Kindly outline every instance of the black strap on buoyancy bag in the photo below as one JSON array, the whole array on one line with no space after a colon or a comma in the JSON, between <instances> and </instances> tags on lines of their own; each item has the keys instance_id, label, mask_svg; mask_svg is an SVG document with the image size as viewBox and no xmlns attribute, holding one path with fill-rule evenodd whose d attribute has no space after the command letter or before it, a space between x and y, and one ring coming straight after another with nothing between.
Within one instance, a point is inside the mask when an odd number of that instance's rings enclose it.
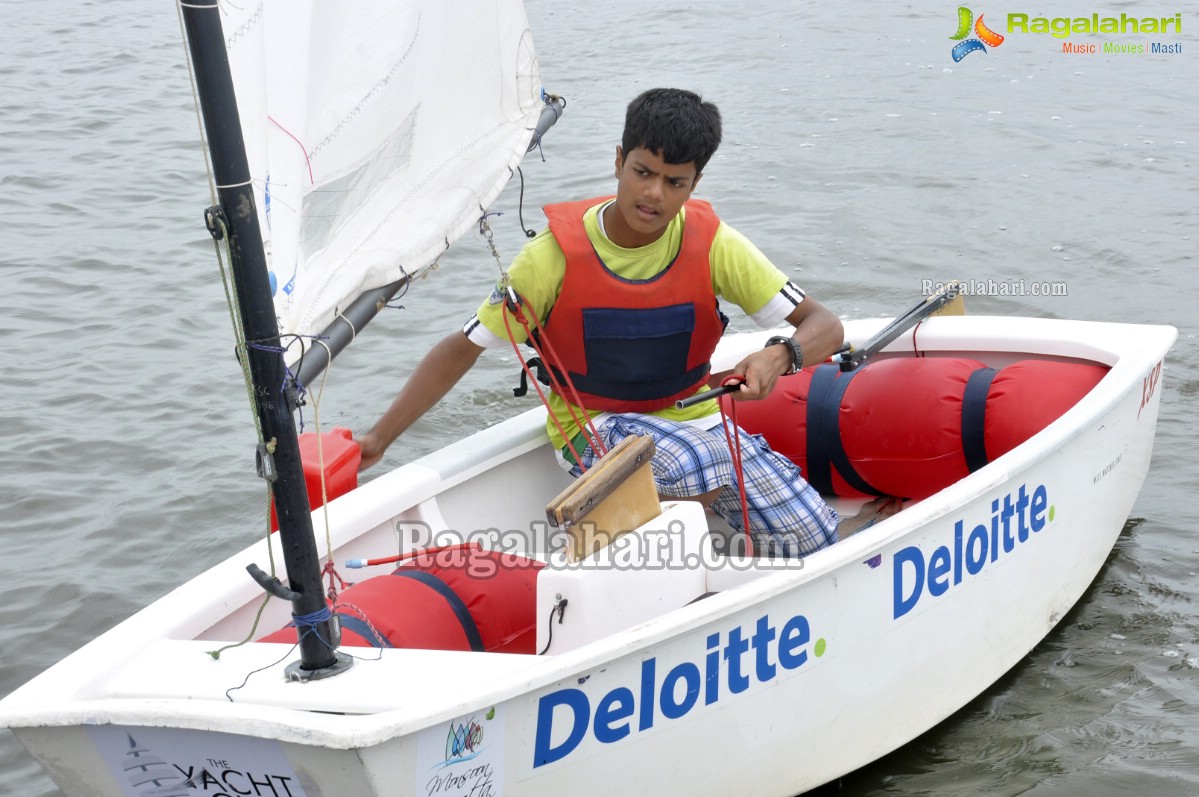
<instances>
[{"instance_id":1,"label":"black strap on buoyancy bag","mask_svg":"<svg viewBox=\"0 0 1199 797\"><path fill-rule=\"evenodd\" d=\"M998 372L994 368L984 367L972 372L965 386L962 399L961 432L963 451L968 469L971 473L985 466L988 462L985 446L985 415L987 398L991 384Z\"/></svg>"},{"instance_id":2,"label":"black strap on buoyancy bag","mask_svg":"<svg viewBox=\"0 0 1199 797\"><path fill-rule=\"evenodd\" d=\"M392 575L413 579L434 590L445 600L456 616L462 628L473 651L480 652L485 650L481 635L473 617L463 599L446 583L436 575L423 571L412 569L403 568L395 570Z\"/></svg>"},{"instance_id":3,"label":"black strap on buoyancy bag","mask_svg":"<svg viewBox=\"0 0 1199 797\"><path fill-rule=\"evenodd\" d=\"M854 469L844 449L839 424L840 406L852 378L863 371L865 366L843 373L837 364L825 364L816 368L810 381L806 417L807 436L806 447L808 471L805 475L809 483L823 494L834 495L832 473L834 468L849 486L862 493L881 497L885 495L866 482Z\"/></svg>"}]
</instances>

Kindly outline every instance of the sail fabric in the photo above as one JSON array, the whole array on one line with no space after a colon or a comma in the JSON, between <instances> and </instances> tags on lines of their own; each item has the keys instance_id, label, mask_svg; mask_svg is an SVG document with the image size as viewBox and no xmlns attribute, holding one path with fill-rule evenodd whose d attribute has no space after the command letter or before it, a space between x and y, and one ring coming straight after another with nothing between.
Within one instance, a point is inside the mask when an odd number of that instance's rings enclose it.
<instances>
[{"instance_id":1,"label":"sail fabric","mask_svg":"<svg viewBox=\"0 0 1199 797\"><path fill-rule=\"evenodd\" d=\"M538 67L523 6L518 0L358 0L349 4L326 0L265 0L243 4L221 3L222 22L252 176L281 335L318 335L359 293L415 275L432 264L448 245L470 229L502 189L527 149L543 104ZM290 347L288 360L299 356L299 346Z\"/></svg>"}]
</instances>

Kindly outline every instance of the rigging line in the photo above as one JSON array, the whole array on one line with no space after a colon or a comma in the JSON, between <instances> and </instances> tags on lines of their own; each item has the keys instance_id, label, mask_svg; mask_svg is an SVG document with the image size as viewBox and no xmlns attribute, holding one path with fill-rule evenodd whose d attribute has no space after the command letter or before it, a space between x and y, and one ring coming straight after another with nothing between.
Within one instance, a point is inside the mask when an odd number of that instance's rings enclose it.
<instances>
[{"instance_id":1,"label":"rigging line","mask_svg":"<svg viewBox=\"0 0 1199 797\"><path fill-rule=\"evenodd\" d=\"M346 610L358 616L366 625L370 632L374 634L377 639L386 640L390 643L389 639L377 629L366 612L354 604L343 601L338 601L333 608Z\"/></svg>"},{"instance_id":2,"label":"rigging line","mask_svg":"<svg viewBox=\"0 0 1199 797\"><path fill-rule=\"evenodd\" d=\"M569 600L558 595L558 599L548 616L547 629L547 643L537 655L544 655L548 650L552 643L553 621L555 614L558 616L558 622L560 625L563 621L565 609Z\"/></svg>"},{"instance_id":3,"label":"rigging line","mask_svg":"<svg viewBox=\"0 0 1199 797\"><path fill-rule=\"evenodd\" d=\"M519 295L509 286L508 291L510 305L506 304L502 313L506 332L522 365L528 373L546 409L550 410L549 403L540 387L539 383L526 364L513 335L508 317L510 311L520 322L526 334L526 339L547 367L551 387L562 399L574 424L600 458L608 452L591 417L567 372L561 368L556 369L562 373L560 378L554 368L561 363L537 317L535 310L527 305ZM548 412L565 440L581 470L587 471L579 452L574 449L571 435L566 435L553 412ZM521 307L527 307L533 318L533 324L538 334L531 329ZM575 411L576 406L582 414L582 420ZM541 349L544 342L546 349Z\"/></svg>"},{"instance_id":4,"label":"rigging line","mask_svg":"<svg viewBox=\"0 0 1199 797\"><path fill-rule=\"evenodd\" d=\"M306 627L304 631L298 635L300 639L305 636L312 635L316 637L321 644L331 651L337 650L340 646L334 646L317 631L315 625L311 625ZM350 658L361 661L377 661L382 659L382 648L380 648L378 653L374 658L369 658L362 656L356 656L342 651L342 653ZM330 618L333 618L333 612L326 606ZM298 631L298 625L294 622L292 623L296 626Z\"/></svg>"},{"instance_id":5,"label":"rigging line","mask_svg":"<svg viewBox=\"0 0 1199 797\"><path fill-rule=\"evenodd\" d=\"M333 360L333 354L324 339L316 338L315 343L324 347L328 358L328 364L323 371L321 381L313 401L314 424L316 433L318 466L320 475L322 509L325 527L326 545L326 564L324 570L329 576L328 594L331 600L336 601L337 593L334 583L335 578L345 587L345 582L336 570L332 552L333 548L328 510L327 482L323 450L319 409L323 395L323 391L328 380Z\"/></svg>"},{"instance_id":6,"label":"rigging line","mask_svg":"<svg viewBox=\"0 0 1199 797\"><path fill-rule=\"evenodd\" d=\"M270 343L264 343L265 340L274 340L274 337L269 339L260 339L245 341L245 347L270 353L283 354L287 351L287 347ZM294 335L276 336L279 337L300 337L302 336Z\"/></svg>"},{"instance_id":7,"label":"rigging line","mask_svg":"<svg viewBox=\"0 0 1199 797\"><path fill-rule=\"evenodd\" d=\"M557 367L562 374L561 381L550 367L551 381L564 383L558 386L563 398L569 410L572 402L582 411L586 427L576 419L572 408L571 416L580 427L580 431L586 435L589 430L595 450L601 457L607 453L607 449L604 445L588 411L566 369L561 366L562 362L538 317L535 309L525 303L513 289L509 288L509 298L519 302L519 306L527 307L532 316L533 325L538 334L535 339L525 320L522 313L517 317L524 325L530 340L536 340L534 347L545 362ZM565 394L564 388L569 390L569 396Z\"/></svg>"},{"instance_id":8,"label":"rigging line","mask_svg":"<svg viewBox=\"0 0 1199 797\"><path fill-rule=\"evenodd\" d=\"M225 254L221 241L229 245L229 235L222 216L217 215L214 222L222 227L219 241L214 236L214 246L216 251L218 266L235 337L235 354L242 372L245 389L259 445L265 445L265 441L260 416L255 412L256 398L249 363L248 348L242 324L232 271L226 267ZM266 495L265 520L268 555L271 576L276 576L277 571L273 548L270 544L272 530L271 515L271 508L273 504L273 490L269 481L266 484Z\"/></svg>"},{"instance_id":9,"label":"rigging line","mask_svg":"<svg viewBox=\"0 0 1199 797\"><path fill-rule=\"evenodd\" d=\"M519 166L516 170L520 180L520 186L518 208L518 218L520 226L527 238L531 239L536 236L536 232L526 227L523 217L523 207L525 187L523 172Z\"/></svg>"},{"instance_id":10,"label":"rigging line","mask_svg":"<svg viewBox=\"0 0 1199 797\"><path fill-rule=\"evenodd\" d=\"M546 160L542 146L542 135L538 130L534 129L533 134L534 141L540 157L543 163L547 161Z\"/></svg>"},{"instance_id":11,"label":"rigging line","mask_svg":"<svg viewBox=\"0 0 1199 797\"><path fill-rule=\"evenodd\" d=\"M745 483L741 446L741 437L737 419L736 400L729 399L730 410L726 411L723 400L717 399L720 410L722 427L733 459L734 473L737 478L747 556L752 557L756 554L749 519L747 493ZM721 381L722 385L730 383L734 379L744 380L743 376L731 375Z\"/></svg>"},{"instance_id":12,"label":"rigging line","mask_svg":"<svg viewBox=\"0 0 1199 797\"><path fill-rule=\"evenodd\" d=\"M543 328L535 310L512 288L508 274L504 268L485 213L480 220L480 229L484 234L501 273L501 284L507 295L501 315L504 319L506 332L523 367L524 362L509 325L508 318L509 312L522 324L528 341L542 361L552 366L561 363L549 339L543 335L535 336L521 307L528 307L533 319L533 326L539 333L543 333ZM595 451L601 456L607 453L588 412L568 374L563 373L565 379L561 381L550 366L549 373L552 387L556 387L577 427L592 444ZM534 378L534 385L548 411L549 405ZM580 421L574 411L571 401L582 411L584 420ZM568 438L567 443L582 468L581 461ZM569 390L569 396L564 388L562 381ZM542 350L543 342L548 356Z\"/></svg>"},{"instance_id":13,"label":"rigging line","mask_svg":"<svg viewBox=\"0 0 1199 797\"><path fill-rule=\"evenodd\" d=\"M313 627L309 627L297 636L297 641L285 652L283 656L271 663L250 671L246 674L241 683L226 690L225 695L229 702L235 702L231 694L246 687L250 678L257 674L276 667L290 657L299 645L302 638L310 633L316 635L319 641L331 650L337 650L315 631ZM379 661L383 657L381 648L374 658L344 654L357 661Z\"/></svg>"},{"instance_id":14,"label":"rigging line","mask_svg":"<svg viewBox=\"0 0 1199 797\"><path fill-rule=\"evenodd\" d=\"M242 640L234 643L227 644L213 651L205 651L215 660L219 660L220 656L224 651L245 645L253 641L265 610L272 596L267 592L260 603L253 622L250 629Z\"/></svg>"},{"instance_id":15,"label":"rigging line","mask_svg":"<svg viewBox=\"0 0 1199 797\"><path fill-rule=\"evenodd\" d=\"M917 344L917 333L924 320L923 318L912 328L911 337L911 343L913 351L913 355L917 357L923 357L924 355L920 350Z\"/></svg>"},{"instance_id":16,"label":"rigging line","mask_svg":"<svg viewBox=\"0 0 1199 797\"><path fill-rule=\"evenodd\" d=\"M500 216L499 212L491 212L479 205L481 215L479 221L479 232L483 235L492 255L496 262L499 271L501 275L501 284L505 290L510 283L509 276L494 241L493 233L487 220L490 215Z\"/></svg>"},{"instance_id":17,"label":"rigging line","mask_svg":"<svg viewBox=\"0 0 1199 797\"><path fill-rule=\"evenodd\" d=\"M345 322L349 327L351 331L351 343L355 342L358 330L350 319L344 315L339 306L335 311L335 317ZM329 355L329 362L331 365L333 357L332 353L327 345L325 347ZM400 270L403 271L402 265Z\"/></svg>"},{"instance_id":18,"label":"rigging line","mask_svg":"<svg viewBox=\"0 0 1199 797\"><path fill-rule=\"evenodd\" d=\"M549 401L542 389L541 384L526 361L511 331L507 313L504 313L505 328L518 360L537 393L542 403L547 408L547 416L551 420L574 457L575 461L584 473L587 469L582 460L581 452L577 451L573 443L573 436L568 434L555 414L549 411ZM581 427L580 422L567 402L567 407L577 428Z\"/></svg>"},{"instance_id":19,"label":"rigging line","mask_svg":"<svg viewBox=\"0 0 1199 797\"><path fill-rule=\"evenodd\" d=\"M397 293L385 302L383 306L388 308L401 310L406 309L404 305L391 303L401 300L408 292L412 284L413 276L409 274L402 263L396 263L397 267L400 269L401 277L403 283ZM439 257L429 267L430 270L434 270L440 267Z\"/></svg>"},{"instance_id":20,"label":"rigging line","mask_svg":"<svg viewBox=\"0 0 1199 797\"><path fill-rule=\"evenodd\" d=\"M338 589L344 590L352 586L351 582L347 582L337 571L335 563L330 558L321 569L321 576L327 576L329 580L329 586L326 592L326 597L327 601L333 603L337 602L339 596Z\"/></svg>"},{"instance_id":21,"label":"rigging line","mask_svg":"<svg viewBox=\"0 0 1199 797\"><path fill-rule=\"evenodd\" d=\"M554 364L561 362L548 339L535 337L521 308L528 306L511 286L510 279L494 241L493 233L487 220L490 213L481 208L482 212L479 222L479 231L484 237L496 262L501 275L497 290L501 289L508 294L500 314L504 320L506 333L522 366L528 374L548 412L549 403L540 387L539 382L528 368L512 333L509 321L509 314L513 315L522 325L526 334L526 339L543 362ZM569 396L552 368L548 368L552 387L556 387L576 427L585 437L598 455L602 457L607 451L569 375L564 374L565 387L569 389ZM575 451L572 441L573 437L566 435L553 412L548 414L564 438L581 469L586 470L579 452ZM533 307L528 308L533 317L533 324L539 332L543 329ZM583 420L579 419L574 410L575 405L582 411ZM548 358L543 352L541 346L542 341L549 353Z\"/></svg>"},{"instance_id":22,"label":"rigging line","mask_svg":"<svg viewBox=\"0 0 1199 797\"><path fill-rule=\"evenodd\" d=\"M247 672L241 683L226 690L225 695L229 702L235 702L231 693L243 689L247 685L250 678L254 675L272 668L276 667L292 655L293 651L299 646L299 637L296 642L280 658L271 663L259 668Z\"/></svg>"},{"instance_id":23,"label":"rigging line","mask_svg":"<svg viewBox=\"0 0 1199 797\"><path fill-rule=\"evenodd\" d=\"M301 354L296 365L296 371L302 368L303 360L306 350L304 343L304 336L298 334L291 333L279 335L268 340L278 340L280 344L268 343L263 343L261 338L244 343L246 348L285 356L293 344L298 341L301 346ZM294 410L299 413L299 431L303 432L304 424L303 409L308 390L296 377L291 368L285 365L279 392L280 400L290 404L287 391L290 385L295 391L295 405ZM283 338L292 338L291 342L286 345L282 344Z\"/></svg>"}]
</instances>

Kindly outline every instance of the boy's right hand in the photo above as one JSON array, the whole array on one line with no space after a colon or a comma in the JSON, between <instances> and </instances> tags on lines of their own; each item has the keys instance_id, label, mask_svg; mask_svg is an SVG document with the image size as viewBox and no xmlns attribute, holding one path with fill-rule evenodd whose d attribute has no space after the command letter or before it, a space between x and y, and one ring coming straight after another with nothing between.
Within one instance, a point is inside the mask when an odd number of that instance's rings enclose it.
<instances>
[{"instance_id":1,"label":"boy's right hand","mask_svg":"<svg viewBox=\"0 0 1199 797\"><path fill-rule=\"evenodd\" d=\"M361 472L376 464L382 459L386 447L371 431L360 436L356 436L352 439L358 445L361 452L361 460L357 471Z\"/></svg>"}]
</instances>

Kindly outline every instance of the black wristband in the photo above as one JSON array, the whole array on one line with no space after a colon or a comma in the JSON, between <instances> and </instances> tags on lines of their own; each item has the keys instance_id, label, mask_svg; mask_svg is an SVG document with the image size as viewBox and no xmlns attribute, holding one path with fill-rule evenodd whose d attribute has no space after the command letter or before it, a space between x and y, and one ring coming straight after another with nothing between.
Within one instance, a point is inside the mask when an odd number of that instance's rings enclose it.
<instances>
[{"instance_id":1,"label":"black wristband","mask_svg":"<svg viewBox=\"0 0 1199 797\"><path fill-rule=\"evenodd\" d=\"M803 368L803 354L799 343L793 337L775 336L767 340L766 347L779 344L786 345L790 351L791 359L791 369L784 375L790 375L795 373Z\"/></svg>"}]
</instances>

